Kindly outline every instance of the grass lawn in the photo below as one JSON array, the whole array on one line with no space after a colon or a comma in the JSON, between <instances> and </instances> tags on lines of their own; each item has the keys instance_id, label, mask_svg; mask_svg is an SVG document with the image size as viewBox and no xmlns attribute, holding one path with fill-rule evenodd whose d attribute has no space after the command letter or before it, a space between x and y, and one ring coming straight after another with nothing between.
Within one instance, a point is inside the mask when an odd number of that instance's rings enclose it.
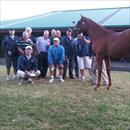
<instances>
[{"instance_id":1,"label":"grass lawn","mask_svg":"<svg viewBox=\"0 0 130 130\"><path fill-rule=\"evenodd\" d=\"M0 130L129 130L130 128L130 72L124 72L112 71L111 76L112 74L112 82L113 84L110 90L106 90L104 86L102 86L96 91L93 90L94 86L91 86L87 81L83 83L79 80L73 80L67 79L64 83L60 83L58 80L51 84L49 83L49 79L40 80L36 80L34 85L26 84L20 87L16 85L16 81L5 81L5 70L3 66L0 66Z\"/></svg>"}]
</instances>

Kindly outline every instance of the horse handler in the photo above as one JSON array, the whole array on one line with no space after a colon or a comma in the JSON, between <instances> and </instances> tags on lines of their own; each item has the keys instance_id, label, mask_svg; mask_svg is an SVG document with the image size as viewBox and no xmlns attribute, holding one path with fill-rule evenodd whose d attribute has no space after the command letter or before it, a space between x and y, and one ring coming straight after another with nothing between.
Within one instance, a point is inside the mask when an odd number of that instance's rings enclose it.
<instances>
[{"instance_id":1,"label":"horse handler","mask_svg":"<svg viewBox=\"0 0 130 130\"><path fill-rule=\"evenodd\" d=\"M91 82L92 84L96 84L97 82L98 71L97 67L98 69L96 58L96 57L93 53L92 58L91 71ZM103 81L103 85L108 86L108 77L106 71L106 66L104 61L103 59L102 70L102 74L101 74Z\"/></svg>"},{"instance_id":2,"label":"horse handler","mask_svg":"<svg viewBox=\"0 0 130 130\"><path fill-rule=\"evenodd\" d=\"M61 82L65 82L64 81L62 77L63 73L63 65L65 54L64 47L58 43L60 43L60 42L59 38L55 37L53 40L54 45L51 45L48 51L48 60L50 68L50 81L48 82L52 83L54 80L54 71L57 66L58 66L59 72L59 78Z\"/></svg>"},{"instance_id":3,"label":"horse handler","mask_svg":"<svg viewBox=\"0 0 130 130\"><path fill-rule=\"evenodd\" d=\"M17 77L19 78L19 82L18 85L22 85L22 84L21 80L25 79L29 82L33 84L33 82L32 78L37 77L40 75L40 71L36 68L38 68L37 65L37 61L33 55L32 56L33 50L31 46L27 46L25 49L25 54L20 56L18 60L18 64Z\"/></svg>"}]
</instances>

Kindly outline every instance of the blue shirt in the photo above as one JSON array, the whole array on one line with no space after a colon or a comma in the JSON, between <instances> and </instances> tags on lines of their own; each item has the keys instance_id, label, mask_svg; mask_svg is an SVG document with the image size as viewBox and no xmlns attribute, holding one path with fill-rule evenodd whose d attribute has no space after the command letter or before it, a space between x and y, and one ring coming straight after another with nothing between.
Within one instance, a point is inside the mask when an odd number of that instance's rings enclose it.
<instances>
[{"instance_id":1,"label":"blue shirt","mask_svg":"<svg viewBox=\"0 0 130 130\"><path fill-rule=\"evenodd\" d=\"M65 51L63 46L62 45L58 45L56 48L55 45L51 45L48 51L48 59L49 65L56 64L54 63L63 64L65 55Z\"/></svg>"}]
</instances>

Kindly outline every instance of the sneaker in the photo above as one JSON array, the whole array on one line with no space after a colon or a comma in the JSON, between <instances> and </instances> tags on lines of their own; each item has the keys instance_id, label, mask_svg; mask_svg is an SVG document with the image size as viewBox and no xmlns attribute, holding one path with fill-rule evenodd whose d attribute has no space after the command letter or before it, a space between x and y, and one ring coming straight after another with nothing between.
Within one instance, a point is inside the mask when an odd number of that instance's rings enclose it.
<instances>
[{"instance_id":1,"label":"sneaker","mask_svg":"<svg viewBox=\"0 0 130 130\"><path fill-rule=\"evenodd\" d=\"M21 86L23 83L23 79L19 79L17 80L18 82L18 86Z\"/></svg>"},{"instance_id":2,"label":"sneaker","mask_svg":"<svg viewBox=\"0 0 130 130\"><path fill-rule=\"evenodd\" d=\"M85 82L85 79L81 79L82 82Z\"/></svg>"},{"instance_id":3,"label":"sneaker","mask_svg":"<svg viewBox=\"0 0 130 130\"><path fill-rule=\"evenodd\" d=\"M13 75L13 80L17 80L17 76L15 75Z\"/></svg>"},{"instance_id":4,"label":"sneaker","mask_svg":"<svg viewBox=\"0 0 130 130\"><path fill-rule=\"evenodd\" d=\"M18 82L18 86L21 86L22 84L22 82Z\"/></svg>"},{"instance_id":5,"label":"sneaker","mask_svg":"<svg viewBox=\"0 0 130 130\"><path fill-rule=\"evenodd\" d=\"M10 75L7 75L6 78L7 81L11 80L10 79Z\"/></svg>"},{"instance_id":6,"label":"sneaker","mask_svg":"<svg viewBox=\"0 0 130 130\"><path fill-rule=\"evenodd\" d=\"M51 84L54 80L54 78L51 78L49 81Z\"/></svg>"},{"instance_id":7,"label":"sneaker","mask_svg":"<svg viewBox=\"0 0 130 130\"><path fill-rule=\"evenodd\" d=\"M65 82L63 78L60 78L60 80L62 83Z\"/></svg>"},{"instance_id":8,"label":"sneaker","mask_svg":"<svg viewBox=\"0 0 130 130\"><path fill-rule=\"evenodd\" d=\"M34 84L33 80L30 78L28 78L28 83Z\"/></svg>"},{"instance_id":9,"label":"sneaker","mask_svg":"<svg viewBox=\"0 0 130 130\"><path fill-rule=\"evenodd\" d=\"M85 78L84 75L81 79L82 82L85 82Z\"/></svg>"}]
</instances>

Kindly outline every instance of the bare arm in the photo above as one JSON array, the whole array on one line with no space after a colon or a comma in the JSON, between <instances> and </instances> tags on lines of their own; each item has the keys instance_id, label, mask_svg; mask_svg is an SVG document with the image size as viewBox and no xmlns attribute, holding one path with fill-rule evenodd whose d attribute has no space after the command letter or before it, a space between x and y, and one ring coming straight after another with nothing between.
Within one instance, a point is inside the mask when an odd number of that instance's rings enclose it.
<instances>
[{"instance_id":1,"label":"bare arm","mask_svg":"<svg viewBox=\"0 0 130 130\"><path fill-rule=\"evenodd\" d=\"M40 53L38 43L39 43L39 39L37 39L36 43L36 47L37 49L39 55Z\"/></svg>"},{"instance_id":2,"label":"bare arm","mask_svg":"<svg viewBox=\"0 0 130 130\"><path fill-rule=\"evenodd\" d=\"M23 49L18 47L18 50L20 54L24 54L24 51L22 50Z\"/></svg>"},{"instance_id":3,"label":"bare arm","mask_svg":"<svg viewBox=\"0 0 130 130\"><path fill-rule=\"evenodd\" d=\"M85 38L83 38L86 44L90 44L91 42L92 41Z\"/></svg>"}]
</instances>

